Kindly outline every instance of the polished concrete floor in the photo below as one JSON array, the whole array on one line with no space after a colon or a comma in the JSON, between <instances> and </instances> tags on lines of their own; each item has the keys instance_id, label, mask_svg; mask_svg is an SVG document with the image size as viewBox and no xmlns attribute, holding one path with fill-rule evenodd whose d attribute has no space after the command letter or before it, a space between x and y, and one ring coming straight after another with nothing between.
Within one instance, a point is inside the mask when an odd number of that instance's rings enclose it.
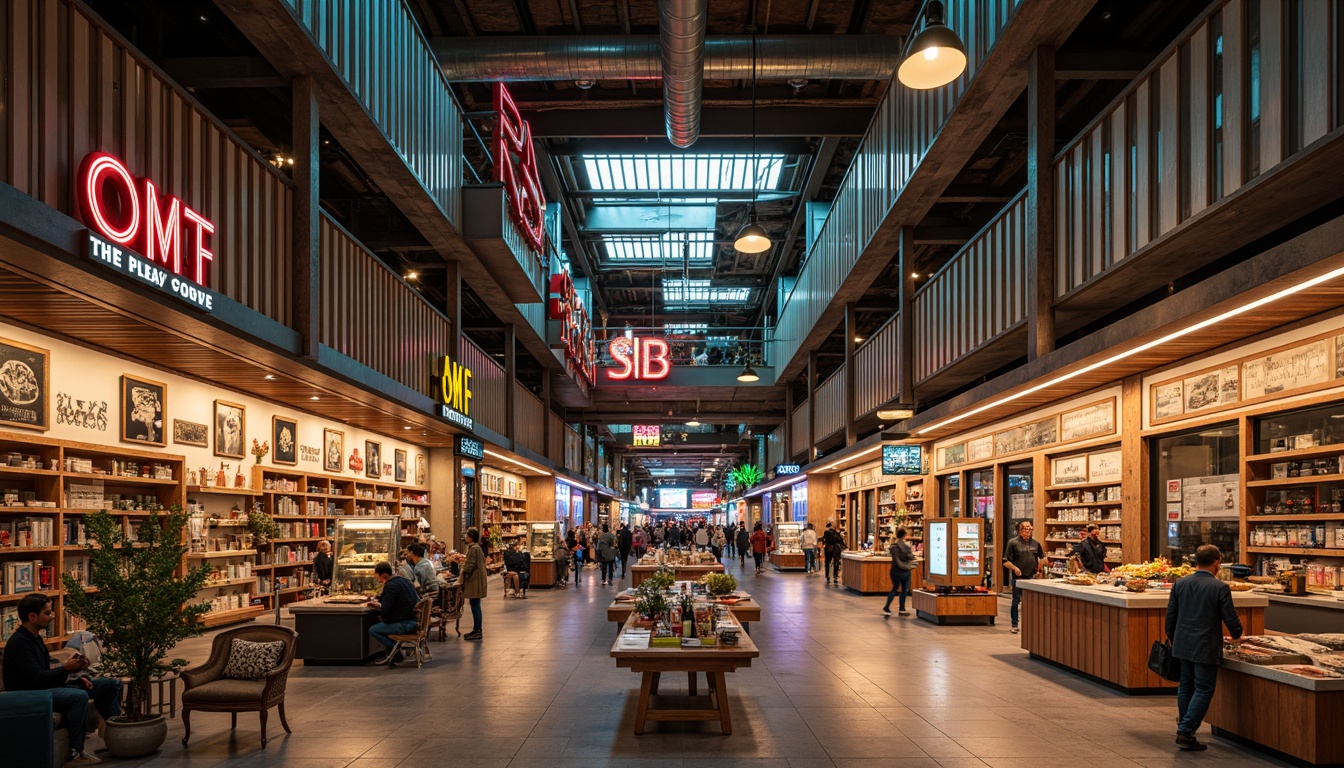
<instances>
[{"instance_id":1,"label":"polished concrete floor","mask_svg":"<svg viewBox=\"0 0 1344 768\"><path fill-rule=\"evenodd\" d=\"M192 746L181 748L181 719L174 719L163 752L141 761L107 761L113 765L272 766L287 768L372 768L454 766L549 768L719 768L724 765L763 768L956 768L1178 766L1215 763L1222 766L1277 765L1216 739L1205 753L1182 753L1174 747L1175 697L1127 697L1027 657L1007 628L1006 601L997 627L943 627L881 614L882 597L861 597L797 573L747 573L731 568L764 606L764 620L751 628L762 658L728 678L735 733L723 737L715 724L653 724L644 736L632 735L638 675L616 668L608 653L615 632L604 616L614 588L600 586L590 571L579 588L532 592L528 600L503 600L497 578L485 603L485 641L433 643L433 660L424 668L295 667L290 677L287 712L294 734L286 736L272 714L268 748L261 750L256 715L242 715L232 734L227 714L194 714ZM180 654L199 662L208 651L208 637L185 643ZM672 676L663 692L675 692L685 677Z\"/></svg>"}]
</instances>

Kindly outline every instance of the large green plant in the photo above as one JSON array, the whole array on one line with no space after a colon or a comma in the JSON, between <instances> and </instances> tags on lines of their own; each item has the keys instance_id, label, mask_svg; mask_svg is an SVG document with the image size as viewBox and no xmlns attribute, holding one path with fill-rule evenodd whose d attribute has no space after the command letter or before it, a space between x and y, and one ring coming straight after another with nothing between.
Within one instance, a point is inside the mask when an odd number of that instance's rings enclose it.
<instances>
[{"instance_id":1,"label":"large green plant","mask_svg":"<svg viewBox=\"0 0 1344 768\"><path fill-rule=\"evenodd\" d=\"M750 464L746 464L736 468L731 471L730 476L735 480L737 488L743 491L747 490L759 483L764 479L763 471L758 467Z\"/></svg>"},{"instance_id":2,"label":"large green plant","mask_svg":"<svg viewBox=\"0 0 1344 768\"><path fill-rule=\"evenodd\" d=\"M84 518L88 540L85 550L90 559L90 591L70 576L62 574L66 609L84 620L103 645L101 672L129 679L125 719L132 721L149 719L150 680L185 667L186 659L166 660L169 653L180 641L202 634L201 618L209 606L188 604L207 581L210 569L203 564L179 574L186 548L182 536L188 517L176 506L168 513L149 516L136 527L133 538L126 535L121 520L101 510Z\"/></svg>"}]
</instances>

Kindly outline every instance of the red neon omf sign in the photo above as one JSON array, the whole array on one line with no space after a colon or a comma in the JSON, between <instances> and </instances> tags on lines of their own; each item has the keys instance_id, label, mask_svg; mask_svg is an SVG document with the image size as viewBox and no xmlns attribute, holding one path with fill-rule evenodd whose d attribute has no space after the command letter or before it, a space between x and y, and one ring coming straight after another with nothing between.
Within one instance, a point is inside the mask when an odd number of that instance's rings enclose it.
<instances>
[{"instance_id":1,"label":"red neon omf sign","mask_svg":"<svg viewBox=\"0 0 1344 768\"><path fill-rule=\"evenodd\" d=\"M639 380L656 381L665 379L670 372L669 346L666 340L659 338L628 338L621 336L611 340L608 345L608 351L616 364L615 368L607 369L608 378L619 381L634 379Z\"/></svg>"},{"instance_id":2,"label":"red neon omf sign","mask_svg":"<svg viewBox=\"0 0 1344 768\"><path fill-rule=\"evenodd\" d=\"M589 385L593 383L595 376L595 358L592 341L591 323L587 312L567 271L550 276L548 318L559 323L559 343L563 350L567 370Z\"/></svg>"},{"instance_id":3,"label":"red neon omf sign","mask_svg":"<svg viewBox=\"0 0 1344 768\"><path fill-rule=\"evenodd\" d=\"M186 277L199 285L208 285L208 265L215 258L208 239L217 231L212 222L174 196L161 194L153 181L147 178L135 179L125 164L111 154L97 151L85 157L79 168L77 197L81 215L86 224L107 240L142 255L150 264L160 264L177 276Z\"/></svg>"},{"instance_id":4,"label":"red neon omf sign","mask_svg":"<svg viewBox=\"0 0 1344 768\"><path fill-rule=\"evenodd\" d=\"M510 215L519 231L530 246L539 253L545 253L545 200L539 179L536 159L528 123L522 119L504 84L496 83L493 90L493 105L498 117L495 135L495 180L504 184L509 204Z\"/></svg>"}]
</instances>

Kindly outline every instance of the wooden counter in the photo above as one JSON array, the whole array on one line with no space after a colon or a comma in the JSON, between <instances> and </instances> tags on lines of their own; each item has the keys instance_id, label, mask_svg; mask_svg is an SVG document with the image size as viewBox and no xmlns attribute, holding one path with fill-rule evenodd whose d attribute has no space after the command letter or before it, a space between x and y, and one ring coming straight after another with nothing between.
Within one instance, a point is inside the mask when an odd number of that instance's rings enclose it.
<instances>
[{"instance_id":1,"label":"wooden counter","mask_svg":"<svg viewBox=\"0 0 1344 768\"><path fill-rule=\"evenodd\" d=\"M790 571L794 570L801 571L805 570L806 566L805 554L802 551L786 553L776 552L771 553L769 557L771 566L778 571Z\"/></svg>"},{"instance_id":2,"label":"wooden counter","mask_svg":"<svg viewBox=\"0 0 1344 768\"><path fill-rule=\"evenodd\" d=\"M1269 604L1265 614L1266 630L1291 634L1339 632L1344 627L1344 601L1333 595L1310 594L1305 596L1294 596L1269 593ZM1336 594L1344 598L1344 592Z\"/></svg>"},{"instance_id":3,"label":"wooden counter","mask_svg":"<svg viewBox=\"0 0 1344 768\"><path fill-rule=\"evenodd\" d=\"M557 560L550 558L531 558L529 589L548 589L554 587L558 579L557 566Z\"/></svg>"},{"instance_id":4,"label":"wooden counter","mask_svg":"<svg viewBox=\"0 0 1344 768\"><path fill-rule=\"evenodd\" d=\"M680 581L696 581L702 576L709 573L724 573L725 569L722 562L712 564L700 565L684 565L670 566L675 568L675 580ZM644 564L640 563L630 567L632 581L631 586L636 587L646 578L656 572L661 566L654 564Z\"/></svg>"},{"instance_id":5,"label":"wooden counter","mask_svg":"<svg viewBox=\"0 0 1344 768\"><path fill-rule=\"evenodd\" d=\"M919 589L912 592L910 604L914 609L918 618L940 625L959 624L995 624L998 611L998 597L993 593L960 592L950 593L940 593Z\"/></svg>"},{"instance_id":6,"label":"wooden counter","mask_svg":"<svg viewBox=\"0 0 1344 768\"><path fill-rule=\"evenodd\" d=\"M1339 727L1339 713L1344 710L1344 679L1314 680L1262 666L1225 659L1219 671L1218 684L1205 721L1211 726L1215 735L1282 754L1311 765L1344 764L1344 730Z\"/></svg>"},{"instance_id":7,"label":"wooden counter","mask_svg":"<svg viewBox=\"0 0 1344 768\"><path fill-rule=\"evenodd\" d=\"M865 595L888 594L893 587L890 575L892 559L887 556L866 556L860 553L844 552L842 556L841 567L841 582L846 588Z\"/></svg>"},{"instance_id":8,"label":"wooden counter","mask_svg":"<svg viewBox=\"0 0 1344 768\"><path fill-rule=\"evenodd\" d=\"M351 604L326 602L323 598L290 604L287 609L293 616L298 637L295 649L295 657L303 660L305 664L362 664L385 650L367 631L380 620L378 611L365 603Z\"/></svg>"},{"instance_id":9,"label":"wooden counter","mask_svg":"<svg viewBox=\"0 0 1344 768\"><path fill-rule=\"evenodd\" d=\"M1056 580L1038 580L1017 581L1023 591L1021 613L1021 644L1035 658L1042 659L1092 678L1121 691L1132 694L1174 693L1176 685L1153 674L1147 667L1147 659L1153 642L1165 639L1165 615L1170 592L1166 590L1152 590L1142 593L1129 593L1122 589L1068 585ZM1248 592L1233 592L1233 600L1246 635L1264 634L1264 608L1269 604L1265 595Z\"/></svg>"}]
</instances>

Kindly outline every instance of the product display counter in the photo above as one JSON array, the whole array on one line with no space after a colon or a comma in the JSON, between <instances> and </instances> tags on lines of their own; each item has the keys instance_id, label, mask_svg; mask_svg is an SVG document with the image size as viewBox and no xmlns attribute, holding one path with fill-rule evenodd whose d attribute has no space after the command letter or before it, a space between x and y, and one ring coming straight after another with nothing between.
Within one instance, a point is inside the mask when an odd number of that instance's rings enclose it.
<instances>
[{"instance_id":1,"label":"product display counter","mask_svg":"<svg viewBox=\"0 0 1344 768\"><path fill-rule=\"evenodd\" d=\"M1344 729L1339 728L1339 713L1344 710L1344 679L1310 679L1266 666L1225 659L1220 669L1216 692L1205 720L1211 727L1215 735L1279 753L1309 765L1330 765L1344 763Z\"/></svg>"},{"instance_id":2,"label":"product display counter","mask_svg":"<svg viewBox=\"0 0 1344 768\"><path fill-rule=\"evenodd\" d=\"M1132 593L1109 586L1076 586L1053 580L1036 579L1017 582L1023 590L1021 613L1021 646L1033 656L1080 673L1130 694L1174 692L1176 685L1160 678L1147 668L1147 659L1153 642L1165 639L1165 616L1170 591L1160 590ZM1264 634L1266 595L1252 592L1234 592L1233 597L1245 634Z\"/></svg>"},{"instance_id":3,"label":"product display counter","mask_svg":"<svg viewBox=\"0 0 1344 768\"><path fill-rule=\"evenodd\" d=\"M976 592L935 592L921 589L912 591L911 604L918 618L940 625L963 624L995 624L998 611L998 599L995 594Z\"/></svg>"},{"instance_id":4,"label":"product display counter","mask_svg":"<svg viewBox=\"0 0 1344 768\"><path fill-rule=\"evenodd\" d=\"M305 664L362 664L382 651L382 647L368 633L369 628L379 621L379 612L364 602L364 597L358 597L359 602L348 601L344 596L304 601L290 605L287 610L293 615L297 635L295 657L303 660Z\"/></svg>"},{"instance_id":5,"label":"product display counter","mask_svg":"<svg viewBox=\"0 0 1344 768\"><path fill-rule=\"evenodd\" d=\"M1265 613L1266 628L1271 631L1295 634L1336 632L1344 628L1344 599L1344 591L1331 595L1310 594L1303 596L1268 594L1269 605Z\"/></svg>"},{"instance_id":6,"label":"product display counter","mask_svg":"<svg viewBox=\"0 0 1344 768\"><path fill-rule=\"evenodd\" d=\"M791 571L795 570L800 571L805 570L806 566L805 554L801 551L793 552L783 552L777 551L770 554L770 564L777 571Z\"/></svg>"},{"instance_id":7,"label":"product display counter","mask_svg":"<svg viewBox=\"0 0 1344 768\"><path fill-rule=\"evenodd\" d=\"M675 569L675 580L680 581L694 581L709 573L724 573L725 569L722 562L700 565L683 565L667 566ZM661 566L657 564L648 564L640 563L630 567L632 582L632 587L637 587L643 580L657 571Z\"/></svg>"},{"instance_id":8,"label":"product display counter","mask_svg":"<svg viewBox=\"0 0 1344 768\"><path fill-rule=\"evenodd\" d=\"M542 558L532 557L531 562L529 589L548 589L554 587L558 579L557 561L552 558Z\"/></svg>"},{"instance_id":9,"label":"product display counter","mask_svg":"<svg viewBox=\"0 0 1344 768\"><path fill-rule=\"evenodd\" d=\"M746 598L738 601L729 607L730 612L749 634L751 622L759 622L761 618L761 606L754 599ZM619 633L622 627L634 612L635 601L618 599L609 604L607 611L608 620L614 622Z\"/></svg>"},{"instance_id":10,"label":"product display counter","mask_svg":"<svg viewBox=\"0 0 1344 768\"><path fill-rule=\"evenodd\" d=\"M841 583L847 588L864 595L887 594L893 589L890 574L892 559L888 556L872 555L861 552L846 552L842 554L841 569Z\"/></svg>"}]
</instances>

